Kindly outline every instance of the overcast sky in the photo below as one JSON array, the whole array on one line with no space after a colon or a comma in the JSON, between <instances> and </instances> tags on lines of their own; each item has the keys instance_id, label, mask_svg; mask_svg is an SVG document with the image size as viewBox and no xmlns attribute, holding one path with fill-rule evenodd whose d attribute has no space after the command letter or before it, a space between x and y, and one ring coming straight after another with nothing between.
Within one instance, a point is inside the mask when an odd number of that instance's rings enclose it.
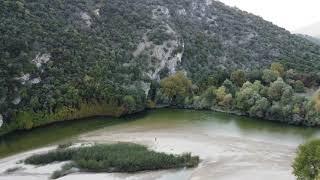
<instances>
[{"instance_id":1,"label":"overcast sky","mask_svg":"<svg viewBox=\"0 0 320 180\"><path fill-rule=\"evenodd\" d=\"M252 13L260 16L269 21L270 21L279 26L286 28L287 30L294 31L303 27L307 26L316 22L320 22L320 0L219 0L227 5L239 7L238 8Z\"/></svg>"}]
</instances>

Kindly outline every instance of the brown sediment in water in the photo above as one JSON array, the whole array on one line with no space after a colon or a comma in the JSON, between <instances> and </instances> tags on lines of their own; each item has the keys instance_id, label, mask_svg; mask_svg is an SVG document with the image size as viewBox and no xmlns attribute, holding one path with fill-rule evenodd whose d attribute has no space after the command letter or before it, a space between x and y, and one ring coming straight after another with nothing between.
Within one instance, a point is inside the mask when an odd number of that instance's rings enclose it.
<instances>
[{"instance_id":1,"label":"brown sediment in water","mask_svg":"<svg viewBox=\"0 0 320 180\"><path fill-rule=\"evenodd\" d=\"M135 174L121 173L75 173L60 179L91 179L116 180L120 179L133 180L139 179L144 180L205 180L209 179L222 180L228 180L232 179L243 180L253 179L266 180L287 180L295 179L292 173L291 164L294 157L297 146L302 142L301 138L308 135L301 133L307 131L294 127L288 131L288 127L280 127L277 125L258 124L262 127L250 127L255 121L249 122L243 121L251 125L247 127L236 120L227 119L220 122L217 120L224 117L217 116L215 120L209 120L205 118L209 115L211 117L211 113L201 117L205 112L178 111L169 116L161 114L169 111L160 111L156 118L148 116L140 120L130 122L106 127L102 129L80 135L75 140L80 143L96 143L132 142L145 145L154 150L163 152L180 154L184 152L190 152L194 155L200 156L201 162L198 168L134 173ZM42 167L27 166L23 169L11 174L2 174L2 171L17 166L16 162L36 152L28 152L0 160L0 180L14 179L19 180L47 179L53 171L60 168L62 164L52 164ZM42 152L49 149L39 149L36 153ZM181 114L178 112L187 112Z\"/></svg>"}]
</instances>

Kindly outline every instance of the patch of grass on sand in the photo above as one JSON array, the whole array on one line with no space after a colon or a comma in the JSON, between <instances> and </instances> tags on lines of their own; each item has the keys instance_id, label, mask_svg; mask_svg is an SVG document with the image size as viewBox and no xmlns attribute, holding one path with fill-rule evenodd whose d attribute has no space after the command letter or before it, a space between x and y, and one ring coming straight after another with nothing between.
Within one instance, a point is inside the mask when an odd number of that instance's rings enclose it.
<instances>
[{"instance_id":1,"label":"patch of grass on sand","mask_svg":"<svg viewBox=\"0 0 320 180\"><path fill-rule=\"evenodd\" d=\"M69 170L74 167L80 169L81 171L94 172L134 172L148 170L154 170L189 167L194 167L198 165L199 161L199 156L193 156L189 153L178 155L169 154L153 151L142 145L127 143L119 143L117 144L105 144L95 145L88 147L69 148L57 149L46 154L34 155L26 159L24 163L36 165L43 165L58 161L58 162L65 161L72 161L72 166L65 167L64 169ZM52 177L59 177L59 174L65 174L62 168L62 170Z\"/></svg>"}]
</instances>

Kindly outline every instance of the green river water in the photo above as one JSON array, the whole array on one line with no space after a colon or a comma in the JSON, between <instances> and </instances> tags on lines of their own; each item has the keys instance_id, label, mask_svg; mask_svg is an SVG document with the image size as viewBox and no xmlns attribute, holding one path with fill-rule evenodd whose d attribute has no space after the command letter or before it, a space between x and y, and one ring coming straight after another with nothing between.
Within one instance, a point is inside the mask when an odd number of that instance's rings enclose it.
<instances>
[{"instance_id":1,"label":"green river water","mask_svg":"<svg viewBox=\"0 0 320 180\"><path fill-rule=\"evenodd\" d=\"M56 123L28 131L21 131L9 134L0 138L0 158L37 148L73 140L79 135L98 130L105 129L105 130L123 127L128 127L132 126L143 129L154 128L166 128L179 127L188 129L199 128L210 136L211 133L226 134L236 137L241 137L292 145L297 145L309 139L313 138L320 137L320 129L294 126L273 122L241 117L227 114L208 111L182 110L172 109L160 109L149 111L125 118L93 118Z\"/></svg>"}]
</instances>

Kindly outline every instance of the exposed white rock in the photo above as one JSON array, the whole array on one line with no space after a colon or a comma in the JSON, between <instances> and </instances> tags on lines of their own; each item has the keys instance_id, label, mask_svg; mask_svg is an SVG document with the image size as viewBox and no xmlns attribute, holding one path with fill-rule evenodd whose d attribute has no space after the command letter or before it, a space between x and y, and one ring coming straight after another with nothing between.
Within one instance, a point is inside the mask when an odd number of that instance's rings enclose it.
<instances>
[{"instance_id":1,"label":"exposed white rock","mask_svg":"<svg viewBox=\"0 0 320 180\"><path fill-rule=\"evenodd\" d=\"M95 11L94 9L94 12L96 16L100 16L100 9L96 9Z\"/></svg>"},{"instance_id":2,"label":"exposed white rock","mask_svg":"<svg viewBox=\"0 0 320 180\"><path fill-rule=\"evenodd\" d=\"M158 6L157 8L152 10L152 14L153 14L152 18L155 19L164 18L168 18L170 17L170 13L168 8L163 6Z\"/></svg>"},{"instance_id":3,"label":"exposed white rock","mask_svg":"<svg viewBox=\"0 0 320 180\"><path fill-rule=\"evenodd\" d=\"M144 91L146 96L148 96L149 91L150 89L151 83L147 83L143 82L141 83L141 87Z\"/></svg>"},{"instance_id":4,"label":"exposed white rock","mask_svg":"<svg viewBox=\"0 0 320 180\"><path fill-rule=\"evenodd\" d=\"M3 117L1 113L0 115L0 129L2 127L3 123Z\"/></svg>"},{"instance_id":5,"label":"exposed white rock","mask_svg":"<svg viewBox=\"0 0 320 180\"><path fill-rule=\"evenodd\" d=\"M167 66L171 74L177 73L176 72L176 67L179 61L180 63L182 58L183 53L179 53L170 61L168 61Z\"/></svg>"},{"instance_id":6,"label":"exposed white rock","mask_svg":"<svg viewBox=\"0 0 320 180\"><path fill-rule=\"evenodd\" d=\"M212 4L212 0L206 0L206 5L208 6Z\"/></svg>"},{"instance_id":7,"label":"exposed white rock","mask_svg":"<svg viewBox=\"0 0 320 180\"><path fill-rule=\"evenodd\" d=\"M146 63L146 75L152 79L157 80L161 79L160 78L160 71L166 68L169 70L169 74L172 74L176 72L176 67L178 63L179 61L180 63L183 53L184 52L175 53L178 48L182 46L182 49L184 49L184 44L180 41L178 36L176 32L167 24L165 24L166 32L167 33L172 35L172 38L163 42L163 43L159 45L157 44L153 44L153 42L148 40L147 35L146 37L147 32L143 37L143 42L140 42L133 54L135 57L141 54L145 54L145 55L149 56L149 60Z\"/></svg>"},{"instance_id":8,"label":"exposed white rock","mask_svg":"<svg viewBox=\"0 0 320 180\"><path fill-rule=\"evenodd\" d=\"M133 56L136 57L142 53L146 48L150 48L150 47L152 44L152 42L149 42L147 39L146 33L145 35L144 33L143 40L143 41L139 43L138 47L137 48L133 53Z\"/></svg>"},{"instance_id":9,"label":"exposed white rock","mask_svg":"<svg viewBox=\"0 0 320 180\"><path fill-rule=\"evenodd\" d=\"M244 37L244 38L239 41L239 44L242 44L247 43L253 39L253 38L257 36L257 33L256 32L252 32L248 34Z\"/></svg>"},{"instance_id":10,"label":"exposed white rock","mask_svg":"<svg viewBox=\"0 0 320 180\"><path fill-rule=\"evenodd\" d=\"M13 79L20 81L22 83L20 84L25 84L28 80L29 82L30 76L30 75L28 72L27 74L23 74L21 77L17 77Z\"/></svg>"},{"instance_id":11,"label":"exposed white rock","mask_svg":"<svg viewBox=\"0 0 320 180\"><path fill-rule=\"evenodd\" d=\"M208 2L202 3L204 2L201 2L193 1L191 5L192 9L192 14L195 15L194 12L200 13L200 17L197 18L200 20L201 20L201 18L206 16L206 10L208 6L206 3Z\"/></svg>"},{"instance_id":12,"label":"exposed white rock","mask_svg":"<svg viewBox=\"0 0 320 180\"><path fill-rule=\"evenodd\" d=\"M182 9L178 9L177 12L177 14L181 15L185 15L183 16L187 15L186 11L183 7Z\"/></svg>"},{"instance_id":13,"label":"exposed white rock","mask_svg":"<svg viewBox=\"0 0 320 180\"><path fill-rule=\"evenodd\" d=\"M33 84L37 84L41 82L41 78L39 76L38 78L34 78L30 80L30 83Z\"/></svg>"},{"instance_id":14,"label":"exposed white rock","mask_svg":"<svg viewBox=\"0 0 320 180\"><path fill-rule=\"evenodd\" d=\"M275 57L279 57L281 54L279 50L280 49L271 49L273 50L269 51L269 55Z\"/></svg>"},{"instance_id":15,"label":"exposed white rock","mask_svg":"<svg viewBox=\"0 0 320 180\"><path fill-rule=\"evenodd\" d=\"M92 25L91 19L92 21L92 19L87 12L81 12L81 14L80 14L82 19L84 20L86 25L89 27Z\"/></svg>"},{"instance_id":16,"label":"exposed white rock","mask_svg":"<svg viewBox=\"0 0 320 180\"><path fill-rule=\"evenodd\" d=\"M15 98L12 102L14 105L18 105L21 101L21 97L19 96Z\"/></svg>"},{"instance_id":17,"label":"exposed white rock","mask_svg":"<svg viewBox=\"0 0 320 180\"><path fill-rule=\"evenodd\" d=\"M45 64L50 60L51 56L49 53L43 53L45 54L38 53L35 59L32 60L33 63L36 64L36 65L39 69L43 64Z\"/></svg>"},{"instance_id":18,"label":"exposed white rock","mask_svg":"<svg viewBox=\"0 0 320 180\"><path fill-rule=\"evenodd\" d=\"M210 16L212 17L207 17L207 22L210 23L211 23L211 26L214 21L214 25L217 26L216 19L218 19L218 17L216 16Z\"/></svg>"}]
</instances>

